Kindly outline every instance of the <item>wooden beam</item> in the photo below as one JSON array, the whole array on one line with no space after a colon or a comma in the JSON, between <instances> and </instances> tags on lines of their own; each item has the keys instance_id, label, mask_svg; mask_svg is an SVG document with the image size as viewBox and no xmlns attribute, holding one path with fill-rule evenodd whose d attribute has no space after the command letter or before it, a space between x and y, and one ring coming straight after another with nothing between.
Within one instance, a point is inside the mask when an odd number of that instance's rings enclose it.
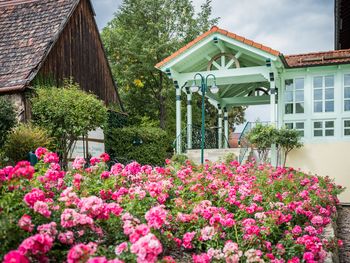
<instances>
[{"instance_id":1,"label":"wooden beam","mask_svg":"<svg viewBox=\"0 0 350 263\"><path fill-rule=\"evenodd\" d=\"M268 95L265 95L261 96L252 96L242 97L224 98L222 99L222 103L226 104L227 105L236 106L243 105L241 106L258 105L269 104L270 102L270 96Z\"/></svg>"},{"instance_id":2,"label":"wooden beam","mask_svg":"<svg viewBox=\"0 0 350 263\"><path fill-rule=\"evenodd\" d=\"M225 85L234 84L247 83L262 82L267 81L266 77L269 73L267 66L256 66L254 67L239 68L229 69L225 69L208 71L204 71L200 72L204 77L210 74L215 75L217 81L217 85ZM193 76L198 72L190 72L188 73L178 73L177 80L184 82L193 80Z\"/></svg>"}]
</instances>

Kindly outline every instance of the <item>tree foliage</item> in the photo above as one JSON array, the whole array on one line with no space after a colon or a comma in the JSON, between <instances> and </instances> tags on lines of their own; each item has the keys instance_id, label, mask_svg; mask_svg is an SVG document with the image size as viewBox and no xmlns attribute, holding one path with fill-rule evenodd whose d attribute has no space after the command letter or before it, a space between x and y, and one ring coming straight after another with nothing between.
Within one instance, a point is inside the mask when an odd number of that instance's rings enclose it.
<instances>
[{"instance_id":1,"label":"tree foliage","mask_svg":"<svg viewBox=\"0 0 350 263\"><path fill-rule=\"evenodd\" d=\"M124 0L121 6L102 33L102 37L112 68L115 77L118 81L123 102L134 123L140 121L142 117L147 117L153 120L158 120L161 128L172 128L174 120L175 92L172 84L165 74L154 68L155 64L163 59L217 23L217 19L211 19L211 1L207 0L201 7L200 11L196 14L192 1L188 0Z\"/></svg>"},{"instance_id":2,"label":"tree foliage","mask_svg":"<svg viewBox=\"0 0 350 263\"><path fill-rule=\"evenodd\" d=\"M262 162L266 162L268 157L269 152L272 144L276 144L278 156L283 154L283 166L285 166L288 154L293 149L302 147L301 138L297 130L289 129L284 128L278 129L273 126L269 125L264 125L259 123L253 127L251 131L248 133L247 138L252 147L256 149L258 153L259 160Z\"/></svg>"},{"instance_id":3,"label":"tree foliage","mask_svg":"<svg viewBox=\"0 0 350 263\"><path fill-rule=\"evenodd\" d=\"M247 138L252 147L256 149L258 153L258 155L260 162L264 163L267 161L268 155L270 149L272 144L275 143L277 134L277 130L274 126L268 125L264 125L260 123L257 123L247 135Z\"/></svg>"},{"instance_id":4,"label":"tree foliage","mask_svg":"<svg viewBox=\"0 0 350 263\"><path fill-rule=\"evenodd\" d=\"M14 107L10 101L4 97L0 97L0 147L2 147L3 146L6 139L6 137L9 131L15 126L16 122L16 115Z\"/></svg>"},{"instance_id":5,"label":"tree foliage","mask_svg":"<svg viewBox=\"0 0 350 263\"><path fill-rule=\"evenodd\" d=\"M37 96L32 99L32 105L33 119L35 123L49 130L50 134L54 139L59 153L63 159L63 164L67 165L68 154L71 149L73 144L80 136L85 135L90 131L102 126L106 123L107 117L107 110L102 101L98 100L95 95L87 93L79 89L79 86L71 81L65 81L64 86L60 88L52 87L39 87L36 91Z\"/></svg>"},{"instance_id":6,"label":"tree foliage","mask_svg":"<svg viewBox=\"0 0 350 263\"><path fill-rule=\"evenodd\" d=\"M302 147L303 145L300 140L301 138L299 133L297 130L291 129L281 128L278 132L276 139L276 144L280 153L284 155L283 162L283 166L285 166L287 158L288 155L291 150Z\"/></svg>"}]
</instances>

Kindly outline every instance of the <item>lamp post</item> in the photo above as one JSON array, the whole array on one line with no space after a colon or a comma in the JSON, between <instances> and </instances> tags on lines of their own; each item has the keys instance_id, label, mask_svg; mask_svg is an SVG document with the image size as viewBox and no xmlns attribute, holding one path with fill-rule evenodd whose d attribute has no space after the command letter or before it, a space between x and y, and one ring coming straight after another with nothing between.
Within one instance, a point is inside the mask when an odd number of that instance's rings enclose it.
<instances>
[{"instance_id":1,"label":"lamp post","mask_svg":"<svg viewBox=\"0 0 350 263\"><path fill-rule=\"evenodd\" d=\"M209 77L212 77L214 82L210 89L210 93L216 94L219 90L219 89L216 85L216 77L212 74L210 74L205 77L201 74L197 72L194 76L193 84L190 89L192 93L200 91L199 90L199 88L196 84L197 77L199 77L201 82L200 87L200 89L202 97L202 105L201 112L202 110L201 119L201 164L205 163L204 162L204 156L205 136L205 95L207 90L207 86Z\"/></svg>"}]
</instances>

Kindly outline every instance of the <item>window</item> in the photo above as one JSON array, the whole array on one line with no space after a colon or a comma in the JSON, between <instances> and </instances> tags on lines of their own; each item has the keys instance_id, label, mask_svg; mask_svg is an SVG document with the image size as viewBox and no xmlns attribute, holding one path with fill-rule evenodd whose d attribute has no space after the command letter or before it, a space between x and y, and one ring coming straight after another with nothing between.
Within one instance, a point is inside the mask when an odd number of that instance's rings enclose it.
<instances>
[{"instance_id":1,"label":"window","mask_svg":"<svg viewBox=\"0 0 350 263\"><path fill-rule=\"evenodd\" d=\"M344 136L350 136L350 120L344 120Z\"/></svg>"},{"instance_id":2,"label":"window","mask_svg":"<svg viewBox=\"0 0 350 263\"><path fill-rule=\"evenodd\" d=\"M304 122L286 122L285 125L286 128L289 129L293 129L297 130L300 136L303 137L304 137Z\"/></svg>"},{"instance_id":3,"label":"window","mask_svg":"<svg viewBox=\"0 0 350 263\"><path fill-rule=\"evenodd\" d=\"M350 111L350 74L345 74L344 77L344 111Z\"/></svg>"},{"instance_id":4,"label":"window","mask_svg":"<svg viewBox=\"0 0 350 263\"><path fill-rule=\"evenodd\" d=\"M334 78L333 74L328 76L318 76L313 78L313 88L314 108L314 112L334 112Z\"/></svg>"},{"instance_id":5,"label":"window","mask_svg":"<svg viewBox=\"0 0 350 263\"><path fill-rule=\"evenodd\" d=\"M294 79L289 79L285 80L285 114L304 113L304 78L298 78Z\"/></svg>"},{"instance_id":6,"label":"window","mask_svg":"<svg viewBox=\"0 0 350 263\"><path fill-rule=\"evenodd\" d=\"M334 121L314 121L313 124L313 131L314 137L333 136L334 136Z\"/></svg>"}]
</instances>

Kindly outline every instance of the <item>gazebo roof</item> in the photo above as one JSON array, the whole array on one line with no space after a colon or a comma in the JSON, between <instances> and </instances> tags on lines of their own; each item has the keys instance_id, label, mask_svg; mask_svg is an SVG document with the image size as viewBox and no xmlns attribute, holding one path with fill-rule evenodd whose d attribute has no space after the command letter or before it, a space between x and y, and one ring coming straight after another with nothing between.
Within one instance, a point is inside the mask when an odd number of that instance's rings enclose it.
<instances>
[{"instance_id":1,"label":"gazebo roof","mask_svg":"<svg viewBox=\"0 0 350 263\"><path fill-rule=\"evenodd\" d=\"M186 51L187 50L208 36L213 34L216 33L226 36L230 38L241 42L245 44L261 50L270 54L274 56L278 56L282 54L278 51L264 45L248 39L231 32L222 29L216 26L213 26L210 30L204 33L196 38L185 46L180 49L169 56L154 66L157 68L159 68L163 66L170 61Z\"/></svg>"}]
</instances>

